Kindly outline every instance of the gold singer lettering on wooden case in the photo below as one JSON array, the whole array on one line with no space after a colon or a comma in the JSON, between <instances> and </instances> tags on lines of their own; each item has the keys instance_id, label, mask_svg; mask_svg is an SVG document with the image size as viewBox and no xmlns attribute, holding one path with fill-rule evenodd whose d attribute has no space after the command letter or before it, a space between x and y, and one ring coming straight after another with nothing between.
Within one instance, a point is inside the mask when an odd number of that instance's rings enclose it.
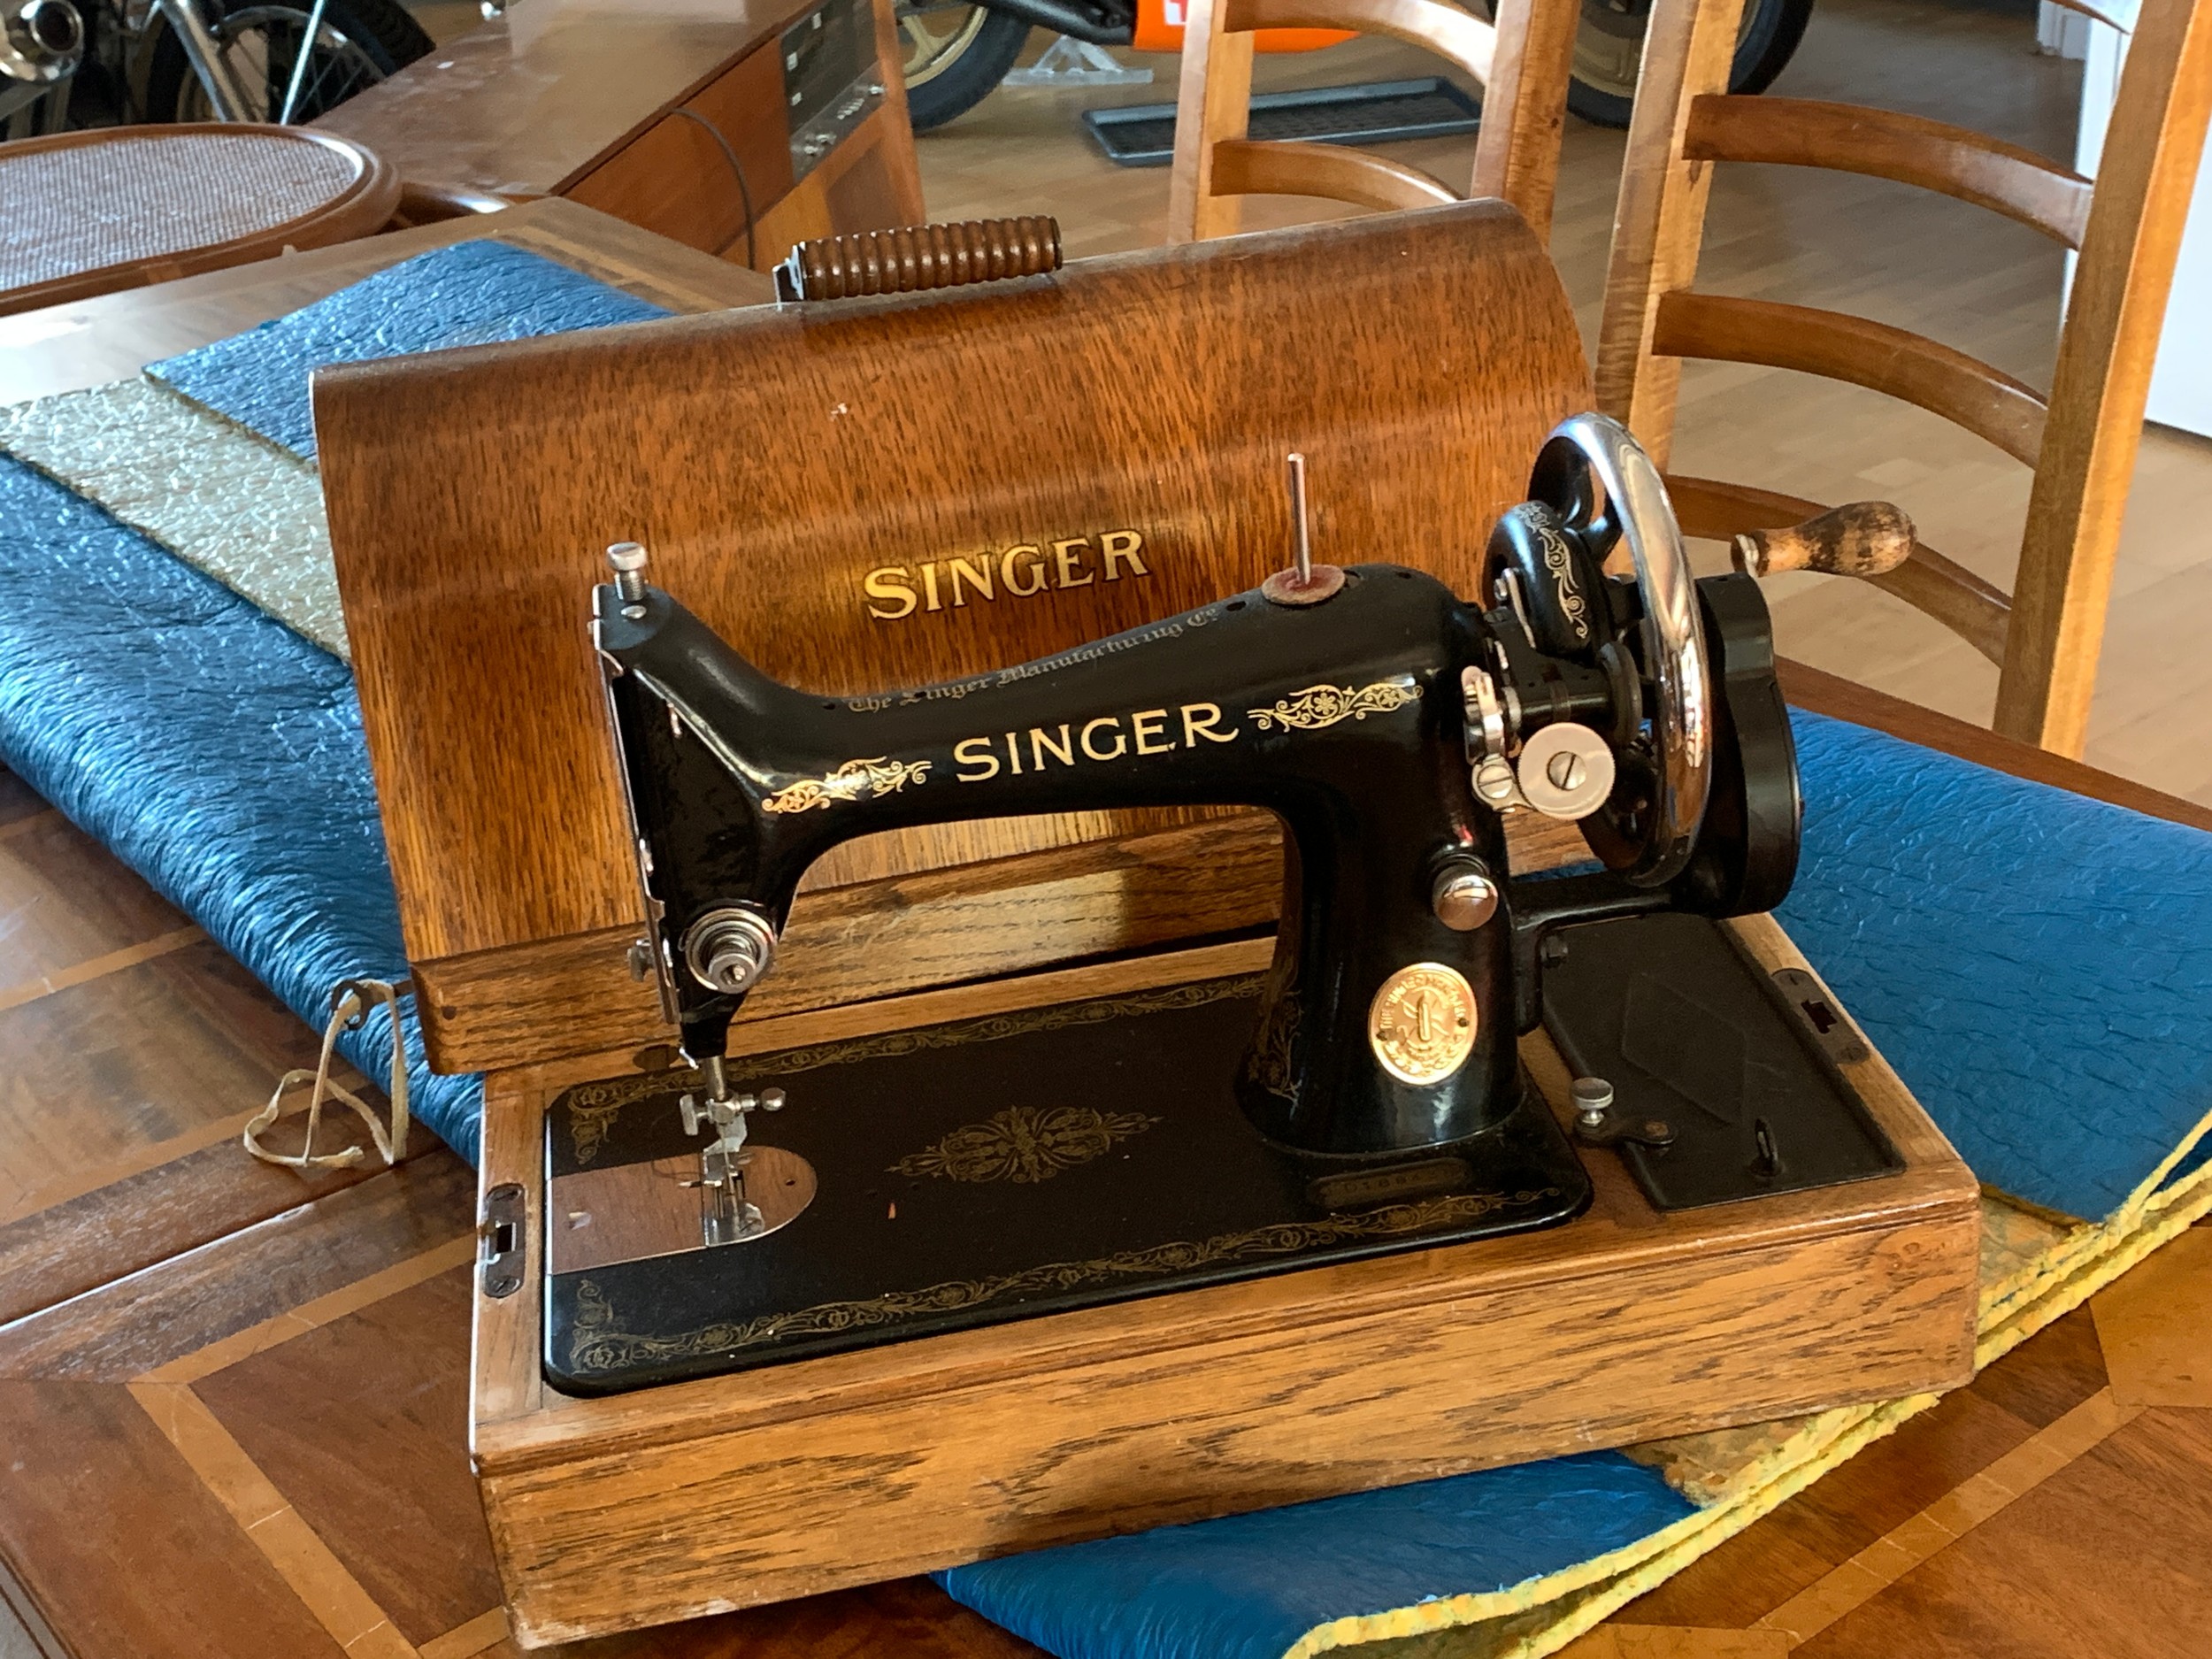
<instances>
[{"instance_id":1,"label":"gold singer lettering on wooden case","mask_svg":"<svg viewBox=\"0 0 2212 1659\"><path fill-rule=\"evenodd\" d=\"M1008 598L1032 598L1050 589L1064 590L1150 576L1142 534L1133 528L1011 546L999 551L870 570L861 580L863 603L869 618L887 622Z\"/></svg>"}]
</instances>

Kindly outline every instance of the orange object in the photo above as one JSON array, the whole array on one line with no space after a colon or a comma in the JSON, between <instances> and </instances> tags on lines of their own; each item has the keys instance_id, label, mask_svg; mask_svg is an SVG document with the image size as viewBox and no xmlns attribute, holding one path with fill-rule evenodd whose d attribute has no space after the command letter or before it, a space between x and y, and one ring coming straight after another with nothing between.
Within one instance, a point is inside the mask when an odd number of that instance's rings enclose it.
<instances>
[{"instance_id":1,"label":"orange object","mask_svg":"<svg viewBox=\"0 0 2212 1659\"><path fill-rule=\"evenodd\" d=\"M1177 53L1182 50L1186 12L1185 0L1138 0L1132 48L1141 52ZM1354 32L1302 28L1260 30L1254 35L1256 50L1263 53L1301 52L1322 49L1354 38Z\"/></svg>"}]
</instances>

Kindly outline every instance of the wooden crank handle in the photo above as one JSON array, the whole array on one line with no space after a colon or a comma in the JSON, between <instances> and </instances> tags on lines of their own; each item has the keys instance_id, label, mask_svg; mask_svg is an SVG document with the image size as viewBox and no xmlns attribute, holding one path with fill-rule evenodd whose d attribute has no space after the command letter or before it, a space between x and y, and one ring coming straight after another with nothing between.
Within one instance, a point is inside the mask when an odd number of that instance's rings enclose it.
<instances>
[{"instance_id":1,"label":"wooden crank handle","mask_svg":"<svg viewBox=\"0 0 2212 1659\"><path fill-rule=\"evenodd\" d=\"M1847 503L1788 528L1751 531L1735 537L1732 556L1737 568L1760 577L1782 572L1802 570L1864 578L1890 572L1909 559L1916 541L1911 519L1892 503L1875 502Z\"/></svg>"}]
</instances>

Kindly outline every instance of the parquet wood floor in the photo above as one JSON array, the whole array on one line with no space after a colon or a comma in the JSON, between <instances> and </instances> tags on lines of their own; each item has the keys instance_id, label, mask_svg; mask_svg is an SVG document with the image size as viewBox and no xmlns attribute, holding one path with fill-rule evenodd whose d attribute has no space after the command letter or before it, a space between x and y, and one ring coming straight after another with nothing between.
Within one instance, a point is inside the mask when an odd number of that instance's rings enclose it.
<instances>
[{"instance_id":1,"label":"parquet wood floor","mask_svg":"<svg viewBox=\"0 0 2212 1659\"><path fill-rule=\"evenodd\" d=\"M2058 245L1993 213L1885 181L1770 167L1719 168L1701 287L1845 310L1933 335L2040 387L2049 384L2065 265ZM1935 417L1861 389L1741 365L1688 365L1674 468L1828 501L1890 497L1913 515L1925 541L2002 586L2008 586L2026 506L2029 472L1990 446ZM2096 765L2191 798L2212 803L2212 441L2152 426L2139 462L2086 757ZM2080 65L2033 54L2033 6L1900 0L1822 0L1776 94L1870 103L1959 122L2064 159L2072 156ZM1175 58L1128 56L1156 70L1155 86L1090 91L1002 90L918 145L929 212L941 220L1025 212L1057 215L1071 257L1148 246L1164 235L1167 172L1116 168L1094 150L1077 123L1083 107L1173 100ZM1887 595L1837 579L1793 575L1772 585L1780 645L1787 655L1928 706L1985 722L1994 696L1995 670L1955 636ZM1552 251L1586 328L1594 334L1622 151L1622 135L1568 121ZM1258 60L1262 90L1439 73L1439 61L1390 42L1362 42L1318 54ZM1471 163L1471 140L1388 146L1384 151L1453 179ZM1251 229L1341 215L1336 204L1253 197L1245 211Z\"/></svg>"}]
</instances>

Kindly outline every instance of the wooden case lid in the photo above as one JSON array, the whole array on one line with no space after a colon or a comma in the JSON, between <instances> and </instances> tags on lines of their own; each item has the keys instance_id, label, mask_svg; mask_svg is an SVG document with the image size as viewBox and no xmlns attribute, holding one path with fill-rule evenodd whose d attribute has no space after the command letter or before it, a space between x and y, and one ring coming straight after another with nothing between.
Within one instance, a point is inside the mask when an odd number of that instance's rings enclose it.
<instances>
[{"instance_id":1,"label":"wooden case lid","mask_svg":"<svg viewBox=\"0 0 2212 1659\"><path fill-rule=\"evenodd\" d=\"M611 945L641 910L586 621L607 543L635 539L652 549L651 576L766 671L803 687L842 694L936 680L1057 650L1251 587L1286 560L1286 451L1308 457L1317 557L1344 564L1384 558L1432 569L1467 591L1493 519L1522 495L1531 461L1554 423L1590 403L1588 373L1571 306L1542 246L1509 206L1485 201L1073 263L1054 275L936 294L727 312L322 371L313 387L323 488L409 955L449 1018L511 962L591 962L572 985L577 1029L559 1053L649 1038L650 998L639 990L605 1018ZM439 1063L500 1064L497 1052L438 1053Z\"/></svg>"}]
</instances>

